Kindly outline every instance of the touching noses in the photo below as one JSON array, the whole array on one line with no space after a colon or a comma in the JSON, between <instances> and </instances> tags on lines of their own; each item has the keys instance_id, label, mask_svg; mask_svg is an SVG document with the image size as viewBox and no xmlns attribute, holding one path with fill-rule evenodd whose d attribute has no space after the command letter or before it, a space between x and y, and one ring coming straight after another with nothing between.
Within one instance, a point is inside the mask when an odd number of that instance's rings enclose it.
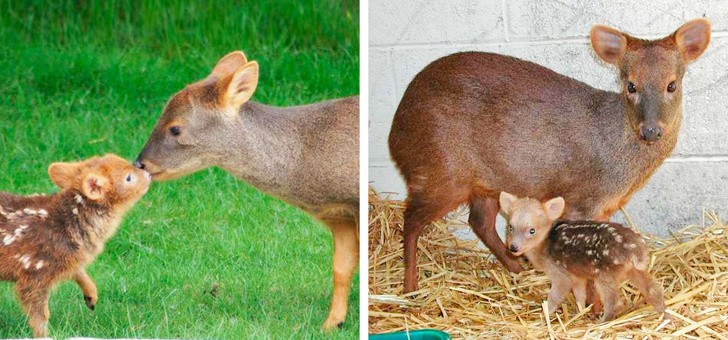
<instances>
[{"instance_id":1,"label":"touching noses","mask_svg":"<svg viewBox=\"0 0 728 340\"><path fill-rule=\"evenodd\" d=\"M141 169L145 169L145 166L138 157L134 162L133 165L138 168Z\"/></svg>"},{"instance_id":2,"label":"touching noses","mask_svg":"<svg viewBox=\"0 0 728 340\"><path fill-rule=\"evenodd\" d=\"M655 142L661 139L663 133L661 128L658 126L642 126L640 129L640 137L645 141L650 143Z\"/></svg>"}]
</instances>

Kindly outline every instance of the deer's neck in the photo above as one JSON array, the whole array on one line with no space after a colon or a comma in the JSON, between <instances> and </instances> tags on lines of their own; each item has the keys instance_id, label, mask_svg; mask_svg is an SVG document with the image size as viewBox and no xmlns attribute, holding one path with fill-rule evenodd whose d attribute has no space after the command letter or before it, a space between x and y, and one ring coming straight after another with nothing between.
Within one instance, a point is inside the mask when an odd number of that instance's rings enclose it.
<instances>
[{"instance_id":1,"label":"deer's neck","mask_svg":"<svg viewBox=\"0 0 728 340\"><path fill-rule=\"evenodd\" d=\"M305 113L305 107L280 108L253 102L249 102L244 105L238 118L223 137L225 147L219 154L218 162L221 168L246 181L262 191L273 194L284 199L291 197L292 170L296 168L302 155L302 129L300 116Z\"/></svg>"},{"instance_id":2,"label":"deer's neck","mask_svg":"<svg viewBox=\"0 0 728 340\"><path fill-rule=\"evenodd\" d=\"M673 128L666 131L662 139L651 145L641 141L629 118L632 114L623 101L619 93L603 92L603 99L598 109L601 113L600 118L602 126L606 127L600 136L595 138L595 143L601 143L605 141L608 146L602 155L605 165L620 169L612 172L620 177L620 183L631 185L629 192L639 189L672 152L676 145L682 115L679 111L675 116L675 121L667 124ZM629 177L633 181L623 181Z\"/></svg>"}]
</instances>

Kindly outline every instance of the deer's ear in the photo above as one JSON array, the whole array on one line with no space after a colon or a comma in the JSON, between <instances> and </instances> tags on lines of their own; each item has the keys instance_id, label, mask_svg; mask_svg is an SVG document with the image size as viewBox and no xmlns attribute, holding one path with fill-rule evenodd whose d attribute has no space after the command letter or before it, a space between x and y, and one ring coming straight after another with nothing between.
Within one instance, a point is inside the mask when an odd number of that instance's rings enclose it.
<instances>
[{"instance_id":1,"label":"deer's ear","mask_svg":"<svg viewBox=\"0 0 728 340\"><path fill-rule=\"evenodd\" d=\"M565 200L561 197L557 197L543 203L544 210L547 216L551 220L555 220L559 218L563 214L565 207Z\"/></svg>"},{"instance_id":2,"label":"deer's ear","mask_svg":"<svg viewBox=\"0 0 728 340\"><path fill-rule=\"evenodd\" d=\"M257 87L259 75L259 67L257 62L253 61L246 64L228 78L223 80L223 90L221 94L221 103L225 106L234 108L238 108L252 97Z\"/></svg>"},{"instance_id":3,"label":"deer's ear","mask_svg":"<svg viewBox=\"0 0 728 340\"><path fill-rule=\"evenodd\" d=\"M501 192L500 194L499 201L500 207L504 214L508 215L511 213L512 203L517 200L517 197L513 195L506 192Z\"/></svg>"},{"instance_id":4,"label":"deer's ear","mask_svg":"<svg viewBox=\"0 0 728 340\"><path fill-rule=\"evenodd\" d=\"M104 199L109 191L110 187L110 183L108 179L104 176L100 174L94 172L90 172L84 176L81 186L81 190L84 195L91 200L98 201Z\"/></svg>"},{"instance_id":5,"label":"deer's ear","mask_svg":"<svg viewBox=\"0 0 728 340\"><path fill-rule=\"evenodd\" d=\"M625 34L613 28L601 25L595 25L592 29L590 35L591 44L598 57L604 61L611 64L616 64L625 53L627 46L627 38Z\"/></svg>"},{"instance_id":6,"label":"deer's ear","mask_svg":"<svg viewBox=\"0 0 728 340\"><path fill-rule=\"evenodd\" d=\"M61 189L65 189L73 187L77 180L78 176L80 172L80 166L79 162L71 163L65 163L57 162L50 165L48 169L48 173L51 180L55 185Z\"/></svg>"},{"instance_id":7,"label":"deer's ear","mask_svg":"<svg viewBox=\"0 0 728 340\"><path fill-rule=\"evenodd\" d=\"M237 70L244 66L247 62L247 58L242 51L235 51L226 55L221 58L213 69L211 75L219 78L223 78L228 76L232 74Z\"/></svg>"},{"instance_id":8,"label":"deer's ear","mask_svg":"<svg viewBox=\"0 0 728 340\"><path fill-rule=\"evenodd\" d=\"M709 20L704 18L689 21L680 27L674 34L676 44L681 55L686 63L690 62L698 58L707 48L710 42L711 30L711 25Z\"/></svg>"}]
</instances>

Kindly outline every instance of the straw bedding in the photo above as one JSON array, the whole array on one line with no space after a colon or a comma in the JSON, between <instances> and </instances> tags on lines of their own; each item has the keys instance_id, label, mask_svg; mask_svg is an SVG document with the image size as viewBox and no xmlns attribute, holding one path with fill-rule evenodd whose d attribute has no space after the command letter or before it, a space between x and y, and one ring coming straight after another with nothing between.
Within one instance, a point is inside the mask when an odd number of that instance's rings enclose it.
<instances>
[{"instance_id":1,"label":"straw bedding","mask_svg":"<svg viewBox=\"0 0 728 340\"><path fill-rule=\"evenodd\" d=\"M706 214L705 226L688 226L665 239L645 237L652 250L650 272L664 289L667 308L666 317L658 315L651 306L641 303L641 297L628 283L622 286L624 309L616 319L602 324L587 310L578 311L572 295L565 301L560 312L548 319L545 314L545 302L550 284L543 274L528 270L518 274L509 273L493 259L492 255L475 241L464 241L453 236L453 231L468 227L463 211L454 212L446 221L435 222L425 229L419 239L418 260L420 290L406 296L402 295L404 271L402 256L402 213L405 205L399 201L382 200L376 192L370 194L369 245L369 332L373 333L430 328L444 330L456 338L552 339L592 338L660 339L665 337L682 338L709 338L728 339L728 226L711 214Z\"/></svg>"}]
</instances>

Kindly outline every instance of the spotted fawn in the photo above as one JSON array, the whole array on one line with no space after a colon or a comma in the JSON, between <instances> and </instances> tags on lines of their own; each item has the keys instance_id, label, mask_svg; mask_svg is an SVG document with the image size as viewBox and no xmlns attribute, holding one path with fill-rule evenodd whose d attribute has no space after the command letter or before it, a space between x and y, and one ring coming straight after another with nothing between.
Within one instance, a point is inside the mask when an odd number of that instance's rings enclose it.
<instances>
[{"instance_id":1,"label":"spotted fawn","mask_svg":"<svg viewBox=\"0 0 728 340\"><path fill-rule=\"evenodd\" d=\"M562 215L565 205L564 199L560 197L554 198L544 203L530 198L520 198L502 191L499 201L502 211L507 218L509 227L506 240L507 248L516 256L525 255L535 268L546 273L551 281L551 287L548 297L549 312L553 314L569 292L573 291L578 306L583 309L587 298L587 281L593 280L597 292L604 306L601 322L613 319L621 307L620 294L620 284L627 279L641 292L648 302L660 313L664 313L665 307L662 289L654 283L648 272L648 248L639 233L632 229L617 223L608 223L592 221L576 221L556 220Z\"/></svg>"},{"instance_id":2,"label":"spotted fawn","mask_svg":"<svg viewBox=\"0 0 728 340\"><path fill-rule=\"evenodd\" d=\"M52 163L48 170L50 178L61 189L58 193L51 195L18 196L0 192L0 280L15 282L16 293L36 337L47 337L49 316L48 301L51 289L61 281L72 279L81 287L86 305L93 311L98 298L96 285L84 270L103 249L105 242L114 235L124 214L146 193L152 178L146 171L135 168L131 163L117 156L109 154L73 163Z\"/></svg>"}]
</instances>

